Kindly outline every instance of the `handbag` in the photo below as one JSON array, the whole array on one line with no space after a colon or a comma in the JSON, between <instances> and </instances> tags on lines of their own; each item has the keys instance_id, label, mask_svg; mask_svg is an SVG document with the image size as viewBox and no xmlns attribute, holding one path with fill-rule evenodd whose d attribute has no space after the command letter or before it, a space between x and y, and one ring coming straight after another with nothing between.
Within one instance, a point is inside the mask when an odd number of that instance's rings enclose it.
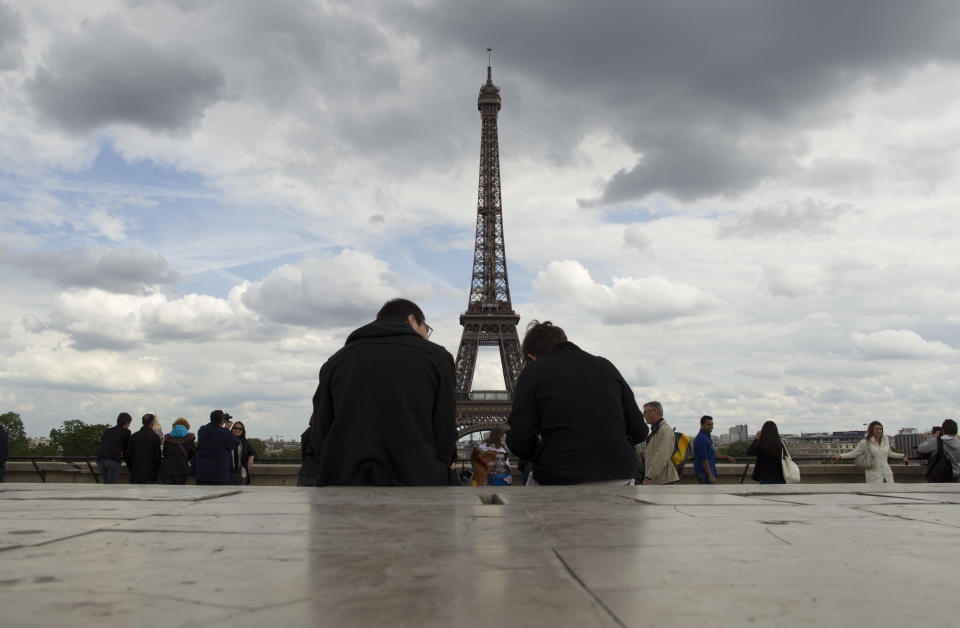
<instances>
[{"instance_id":1,"label":"handbag","mask_svg":"<svg viewBox=\"0 0 960 628\"><path fill-rule=\"evenodd\" d=\"M781 460L784 479L787 484L792 484L799 483L801 479L799 467L792 459L788 451L784 446L782 462Z\"/></svg>"},{"instance_id":2,"label":"handbag","mask_svg":"<svg viewBox=\"0 0 960 628\"><path fill-rule=\"evenodd\" d=\"M868 443L864 445L864 452L854 458L854 463L856 467L863 469L870 469L873 465L873 458Z\"/></svg>"}]
</instances>

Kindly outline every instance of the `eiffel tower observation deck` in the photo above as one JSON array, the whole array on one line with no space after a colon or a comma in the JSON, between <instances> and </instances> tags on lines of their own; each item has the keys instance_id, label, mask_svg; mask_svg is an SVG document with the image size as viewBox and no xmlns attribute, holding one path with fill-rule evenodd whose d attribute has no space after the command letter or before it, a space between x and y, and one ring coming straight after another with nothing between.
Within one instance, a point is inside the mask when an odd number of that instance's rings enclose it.
<instances>
[{"instance_id":1,"label":"eiffel tower observation deck","mask_svg":"<svg viewBox=\"0 0 960 628\"><path fill-rule=\"evenodd\" d=\"M501 107L500 89L492 82L492 67L488 55L487 78L478 95L478 109L481 115L481 142L475 246L471 282L467 310L459 317L463 330L456 361L457 389L457 427L460 435L506 425L516 381L523 363L517 331L519 317L513 309L510 296L503 226L497 117ZM472 386L480 346L495 346L499 349L505 389L499 391L473 391Z\"/></svg>"}]
</instances>

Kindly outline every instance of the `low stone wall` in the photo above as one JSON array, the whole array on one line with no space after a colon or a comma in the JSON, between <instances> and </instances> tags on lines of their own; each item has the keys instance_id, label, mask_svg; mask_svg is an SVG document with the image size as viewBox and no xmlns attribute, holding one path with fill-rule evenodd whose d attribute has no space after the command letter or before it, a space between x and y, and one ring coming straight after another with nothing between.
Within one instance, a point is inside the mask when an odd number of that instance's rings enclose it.
<instances>
[{"instance_id":1,"label":"low stone wall","mask_svg":"<svg viewBox=\"0 0 960 628\"><path fill-rule=\"evenodd\" d=\"M856 483L864 481L864 472L851 464L800 464L802 484ZM94 483L95 479L86 463L38 462L37 466L43 471L46 483ZM251 484L277 486L296 486L299 465L281 464L263 464L254 466ZM8 461L6 465L6 482L44 482L33 463L20 461ZM914 464L907 466L896 464L892 466L896 482L907 483L925 482L925 466ZM746 464L717 464L718 482L726 484L739 483ZM681 484L695 484L696 480L691 466L687 465L681 476ZM121 471L120 482L127 483L127 472L124 466ZM745 485L753 483L750 477L751 468L744 480ZM519 475L514 475L514 482L518 484L520 480ZM193 478L188 478L190 484Z\"/></svg>"}]
</instances>

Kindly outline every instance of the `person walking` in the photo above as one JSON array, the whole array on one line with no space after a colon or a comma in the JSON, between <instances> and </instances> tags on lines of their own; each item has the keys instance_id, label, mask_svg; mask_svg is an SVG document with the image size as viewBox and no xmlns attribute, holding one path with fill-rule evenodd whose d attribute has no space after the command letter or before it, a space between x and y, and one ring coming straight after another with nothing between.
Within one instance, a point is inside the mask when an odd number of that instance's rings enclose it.
<instances>
[{"instance_id":1,"label":"person walking","mask_svg":"<svg viewBox=\"0 0 960 628\"><path fill-rule=\"evenodd\" d=\"M883 432L883 425L878 421L872 421L869 425L865 436L854 449L843 454L831 456L833 460L852 459L866 455L865 478L866 483L894 483L894 476L887 458L901 459L905 465L909 464L908 458L905 454L892 451L887 437Z\"/></svg>"},{"instance_id":2,"label":"person walking","mask_svg":"<svg viewBox=\"0 0 960 628\"><path fill-rule=\"evenodd\" d=\"M718 483L715 462L716 458L726 459L730 463L736 463L735 458L726 454L716 454L711 435L714 427L714 419L708 415L703 415L700 420L701 429L694 440L694 473L699 484L714 484Z\"/></svg>"},{"instance_id":3,"label":"person walking","mask_svg":"<svg viewBox=\"0 0 960 628\"><path fill-rule=\"evenodd\" d=\"M124 456L131 436L130 425L133 419L129 413L121 412L117 417L115 426L107 429L103 432L97 454L97 467L104 484L114 484L118 482L119 475L121 468L121 460Z\"/></svg>"},{"instance_id":4,"label":"person walking","mask_svg":"<svg viewBox=\"0 0 960 628\"><path fill-rule=\"evenodd\" d=\"M232 424L230 430L233 436L239 439L240 445L231 451L231 484L246 485L250 484L250 472L252 468L255 456L253 450L246 437L245 425L242 421L237 421Z\"/></svg>"},{"instance_id":5,"label":"person walking","mask_svg":"<svg viewBox=\"0 0 960 628\"><path fill-rule=\"evenodd\" d=\"M782 461L785 455L785 449L776 424L771 420L765 422L746 452L747 456L756 456L752 476L753 480L762 484L786 484L783 472Z\"/></svg>"},{"instance_id":6,"label":"person walking","mask_svg":"<svg viewBox=\"0 0 960 628\"><path fill-rule=\"evenodd\" d=\"M646 485L659 484L676 484L679 480L679 475L673 463L672 458L675 448L675 439L674 432L664 419L662 404L657 401L650 401L643 405L643 413L646 423L650 425L650 432L646 440L644 455L645 460L642 484Z\"/></svg>"},{"instance_id":7,"label":"person walking","mask_svg":"<svg viewBox=\"0 0 960 628\"><path fill-rule=\"evenodd\" d=\"M164 436L162 450L163 458L160 465L159 473L161 484L184 485L190 470L190 464L196 455L195 434L189 433L190 423L184 418L177 418L173 423L171 431Z\"/></svg>"},{"instance_id":8,"label":"person walking","mask_svg":"<svg viewBox=\"0 0 960 628\"><path fill-rule=\"evenodd\" d=\"M161 440L153 428L156 418L154 414L145 414L142 418L142 428L135 433L131 435L126 449L125 456L129 473L129 483L134 484L149 484L156 483L158 478L158 472L162 457Z\"/></svg>"},{"instance_id":9,"label":"person walking","mask_svg":"<svg viewBox=\"0 0 960 628\"><path fill-rule=\"evenodd\" d=\"M210 422L200 428L197 434L197 449L194 466L194 474L197 484L204 484L225 485L230 483L231 459L231 451L240 446L240 440L222 427L224 420L224 412L218 409L210 412Z\"/></svg>"}]
</instances>

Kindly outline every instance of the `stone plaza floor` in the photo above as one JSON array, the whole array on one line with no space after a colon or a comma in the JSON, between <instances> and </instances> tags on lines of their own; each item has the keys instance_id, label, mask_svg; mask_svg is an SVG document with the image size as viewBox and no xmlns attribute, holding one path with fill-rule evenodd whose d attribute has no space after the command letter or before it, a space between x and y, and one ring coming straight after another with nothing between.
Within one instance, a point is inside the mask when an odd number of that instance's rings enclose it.
<instances>
[{"instance_id":1,"label":"stone plaza floor","mask_svg":"<svg viewBox=\"0 0 960 628\"><path fill-rule=\"evenodd\" d=\"M861 626L956 625L958 612L952 602L960 534L960 487L956 485L740 485L651 487L325 488L0 484L0 623L4 626L263 626L499 626Z\"/></svg>"}]
</instances>

